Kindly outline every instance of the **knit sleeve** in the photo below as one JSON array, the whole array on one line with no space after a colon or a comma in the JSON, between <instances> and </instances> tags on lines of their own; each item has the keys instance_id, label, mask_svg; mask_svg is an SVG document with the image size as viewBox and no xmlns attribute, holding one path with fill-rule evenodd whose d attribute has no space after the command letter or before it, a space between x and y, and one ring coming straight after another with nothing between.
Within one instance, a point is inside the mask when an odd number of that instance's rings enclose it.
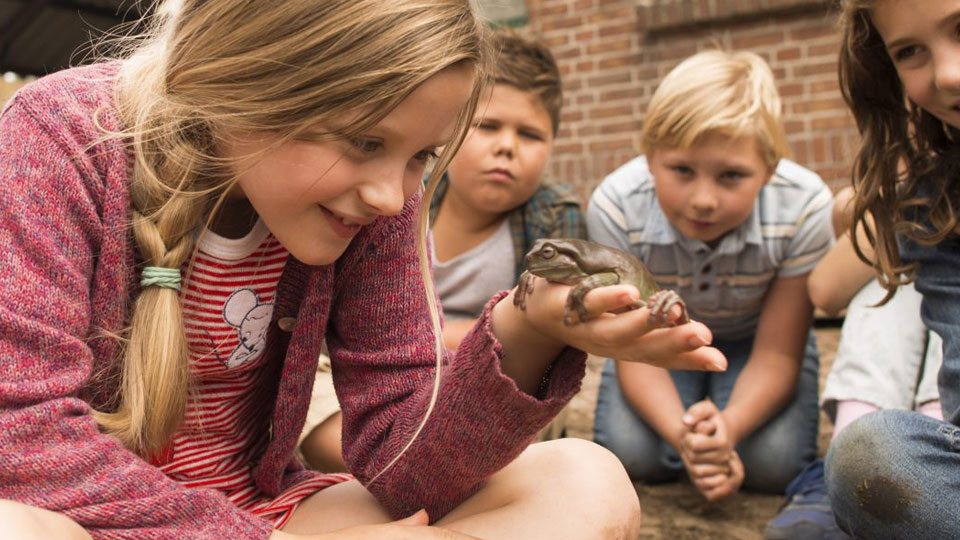
<instances>
[{"instance_id":1,"label":"knit sleeve","mask_svg":"<svg viewBox=\"0 0 960 540\"><path fill-rule=\"evenodd\" d=\"M59 512L75 520L96 539L180 539L267 538L273 527L265 521L240 511L215 491L184 488L109 437L100 433L87 403L78 397L93 375L94 358L90 344L102 329L92 327L91 280L100 271L104 232L108 225L102 221L103 184L90 157L92 145L76 137L76 125L69 126L72 115L84 116L80 110L28 107L15 97L0 118L0 310L0 497Z\"/></svg>"},{"instance_id":2,"label":"knit sleeve","mask_svg":"<svg viewBox=\"0 0 960 540\"><path fill-rule=\"evenodd\" d=\"M389 219L380 236L339 265L329 342L335 384L343 411L344 455L350 469L394 516L400 517L425 507L432 519L437 520L480 488L482 481L512 461L575 393L584 374L584 354L568 348L556 360L542 400L526 394L500 370L501 347L490 329L490 310L506 293L501 293L487 304L478 322L455 353L446 355L435 408L419 436L392 468L373 480L377 474L411 439L423 417L431 397L435 375L434 339L416 253L416 219L419 197L409 200L401 216Z\"/></svg>"}]
</instances>

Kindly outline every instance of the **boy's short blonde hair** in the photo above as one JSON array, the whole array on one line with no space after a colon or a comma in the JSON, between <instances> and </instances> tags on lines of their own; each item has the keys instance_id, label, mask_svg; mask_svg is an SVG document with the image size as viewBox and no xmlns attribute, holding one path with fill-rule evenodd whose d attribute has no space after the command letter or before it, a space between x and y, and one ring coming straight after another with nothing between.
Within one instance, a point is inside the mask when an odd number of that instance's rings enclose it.
<instances>
[{"instance_id":1,"label":"boy's short blonde hair","mask_svg":"<svg viewBox=\"0 0 960 540\"><path fill-rule=\"evenodd\" d=\"M762 158L768 166L775 167L780 159L788 155L785 131L782 122L782 105L770 68L762 58L751 52L729 52L718 50L708 50L696 54L683 61L666 76L652 96L646 115L642 132L643 152L649 154L658 146L689 148L706 133L719 133L733 137L751 136L756 139Z\"/></svg>"},{"instance_id":2,"label":"boy's short blonde hair","mask_svg":"<svg viewBox=\"0 0 960 540\"><path fill-rule=\"evenodd\" d=\"M499 30L494 34L493 43L497 55L494 78L497 84L506 84L535 95L551 118L554 136L559 128L562 100L562 91L560 71L549 49L541 43L523 37L511 30Z\"/></svg>"}]
</instances>

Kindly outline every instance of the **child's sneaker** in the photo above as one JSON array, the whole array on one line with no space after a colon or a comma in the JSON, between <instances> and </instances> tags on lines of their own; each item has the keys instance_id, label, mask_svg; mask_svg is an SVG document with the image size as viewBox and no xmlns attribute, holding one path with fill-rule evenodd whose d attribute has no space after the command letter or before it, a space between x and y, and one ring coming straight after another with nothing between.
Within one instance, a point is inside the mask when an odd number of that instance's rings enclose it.
<instances>
[{"instance_id":1,"label":"child's sneaker","mask_svg":"<svg viewBox=\"0 0 960 540\"><path fill-rule=\"evenodd\" d=\"M851 540L851 537L840 530L835 520L827 493L824 478L824 459L818 459L808 465L788 486L785 494L787 499L779 513L767 526L764 535L765 540Z\"/></svg>"}]
</instances>

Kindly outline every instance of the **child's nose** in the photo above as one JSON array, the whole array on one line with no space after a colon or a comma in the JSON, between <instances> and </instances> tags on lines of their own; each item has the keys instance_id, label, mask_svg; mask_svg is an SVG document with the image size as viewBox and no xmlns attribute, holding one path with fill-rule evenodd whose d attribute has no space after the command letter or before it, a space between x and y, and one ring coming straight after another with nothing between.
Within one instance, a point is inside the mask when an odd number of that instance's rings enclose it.
<instances>
[{"instance_id":1,"label":"child's nose","mask_svg":"<svg viewBox=\"0 0 960 540\"><path fill-rule=\"evenodd\" d=\"M937 87L943 90L951 90L955 91L960 90L960 60L954 55L949 55L943 54L940 58L935 60L935 83Z\"/></svg>"},{"instance_id":2,"label":"child's nose","mask_svg":"<svg viewBox=\"0 0 960 540\"><path fill-rule=\"evenodd\" d=\"M511 158L516 154L517 138L516 134L508 130L502 130L495 141L495 153L498 155L504 155L509 158Z\"/></svg>"},{"instance_id":3,"label":"child's nose","mask_svg":"<svg viewBox=\"0 0 960 540\"><path fill-rule=\"evenodd\" d=\"M694 188L691 200L691 204L696 211L701 212L711 211L717 207L717 200L713 189L709 186L701 184Z\"/></svg>"},{"instance_id":4,"label":"child's nose","mask_svg":"<svg viewBox=\"0 0 960 540\"><path fill-rule=\"evenodd\" d=\"M366 182L361 183L358 189L361 200L378 214L389 216L400 214L405 201L404 190L404 173L400 172L392 172Z\"/></svg>"}]
</instances>

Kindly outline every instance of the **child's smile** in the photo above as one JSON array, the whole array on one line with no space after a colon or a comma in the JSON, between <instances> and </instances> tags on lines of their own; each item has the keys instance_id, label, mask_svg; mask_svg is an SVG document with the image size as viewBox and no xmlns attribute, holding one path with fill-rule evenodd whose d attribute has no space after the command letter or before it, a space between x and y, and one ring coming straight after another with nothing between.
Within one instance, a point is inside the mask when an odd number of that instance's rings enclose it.
<instances>
[{"instance_id":1,"label":"child's smile","mask_svg":"<svg viewBox=\"0 0 960 540\"><path fill-rule=\"evenodd\" d=\"M960 128L960 0L880 0L871 12L872 20L902 81L906 94L913 102L954 127Z\"/></svg>"},{"instance_id":2,"label":"child's smile","mask_svg":"<svg viewBox=\"0 0 960 540\"><path fill-rule=\"evenodd\" d=\"M241 170L238 182L239 189L274 235L293 256L306 263L316 265L330 264L340 256L360 229L380 216L396 215L401 211L406 200L419 189L426 164L437 148L450 140L454 131L456 115L466 103L473 80L471 72L460 68L449 68L427 80L368 132L352 140L338 140L322 142L289 141L270 151L256 162ZM273 142L266 136L236 136L238 142L228 149L228 154L249 155Z\"/></svg>"}]
</instances>

